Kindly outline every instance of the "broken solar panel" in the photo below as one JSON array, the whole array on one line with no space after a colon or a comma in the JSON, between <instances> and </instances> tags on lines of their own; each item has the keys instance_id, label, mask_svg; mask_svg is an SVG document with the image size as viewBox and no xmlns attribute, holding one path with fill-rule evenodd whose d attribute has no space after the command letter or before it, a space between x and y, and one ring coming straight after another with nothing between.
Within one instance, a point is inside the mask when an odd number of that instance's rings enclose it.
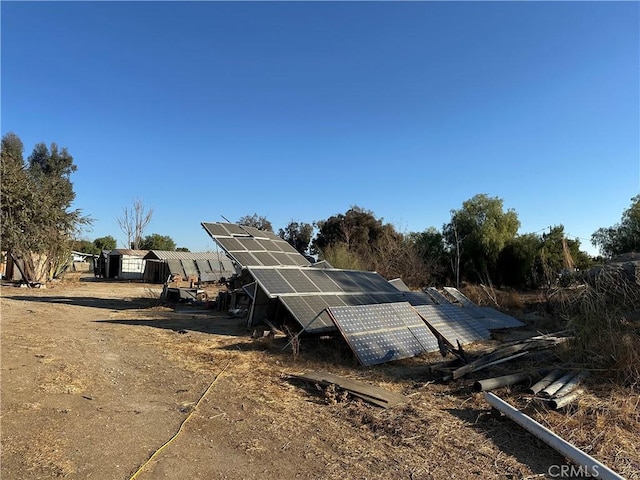
<instances>
[{"instance_id":1,"label":"broken solar panel","mask_svg":"<svg viewBox=\"0 0 640 480\"><path fill-rule=\"evenodd\" d=\"M456 311L448 312L448 306L436 305L420 305L413 307L427 323L451 345L455 347L459 341L462 345L489 338L490 334L488 331L484 332L479 331L471 324L467 320L474 320L461 311L462 315L456 315ZM452 306L459 310L457 306Z\"/></svg>"},{"instance_id":2,"label":"broken solar panel","mask_svg":"<svg viewBox=\"0 0 640 480\"><path fill-rule=\"evenodd\" d=\"M263 231L253 227L246 227L231 223L215 222L210 223L202 222L202 226L216 243L237 263L242 267L255 266L279 266L283 265L294 266L307 266L311 263L287 242L271 232Z\"/></svg>"},{"instance_id":3,"label":"broken solar panel","mask_svg":"<svg viewBox=\"0 0 640 480\"><path fill-rule=\"evenodd\" d=\"M439 351L437 339L428 328L420 316L414 311L408 302L338 307L330 307L329 312L332 318L352 349L361 364L367 366L415 356L426 352Z\"/></svg>"}]
</instances>

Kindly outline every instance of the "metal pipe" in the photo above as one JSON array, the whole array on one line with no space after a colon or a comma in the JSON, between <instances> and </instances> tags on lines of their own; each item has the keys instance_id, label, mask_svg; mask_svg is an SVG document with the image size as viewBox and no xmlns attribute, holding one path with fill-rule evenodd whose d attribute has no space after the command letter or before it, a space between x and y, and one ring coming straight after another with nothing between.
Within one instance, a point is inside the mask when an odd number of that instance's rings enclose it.
<instances>
[{"instance_id":1,"label":"metal pipe","mask_svg":"<svg viewBox=\"0 0 640 480\"><path fill-rule=\"evenodd\" d=\"M570 380L559 390L552 396L555 398L559 398L564 396L568 394L577 387L582 380L588 376L588 371L581 371Z\"/></svg>"},{"instance_id":2,"label":"metal pipe","mask_svg":"<svg viewBox=\"0 0 640 480\"><path fill-rule=\"evenodd\" d=\"M575 376L575 373L571 372L564 375L550 385L543 389L540 393L541 396L551 397L559 390L569 381Z\"/></svg>"},{"instance_id":3,"label":"metal pipe","mask_svg":"<svg viewBox=\"0 0 640 480\"><path fill-rule=\"evenodd\" d=\"M549 401L549 406L555 410L561 408L577 399L581 395L585 392L582 390L577 390L572 393L565 395L561 397L555 397Z\"/></svg>"},{"instance_id":4,"label":"metal pipe","mask_svg":"<svg viewBox=\"0 0 640 480\"><path fill-rule=\"evenodd\" d=\"M555 381L562 375L562 370L557 369L550 372L544 377L539 381L528 389L527 388L526 393L532 394L536 394L553 383Z\"/></svg>"},{"instance_id":5,"label":"metal pipe","mask_svg":"<svg viewBox=\"0 0 640 480\"><path fill-rule=\"evenodd\" d=\"M513 421L557 451L562 455L577 465L585 467L591 476L605 480L623 480L625 479L592 457L557 435L542 425L490 392L485 392L484 395L486 401Z\"/></svg>"},{"instance_id":6,"label":"metal pipe","mask_svg":"<svg viewBox=\"0 0 640 480\"><path fill-rule=\"evenodd\" d=\"M511 385L527 381L531 382L531 375L524 373L517 373L513 374L476 381L473 385L473 390L477 392L491 390L505 386Z\"/></svg>"}]
</instances>

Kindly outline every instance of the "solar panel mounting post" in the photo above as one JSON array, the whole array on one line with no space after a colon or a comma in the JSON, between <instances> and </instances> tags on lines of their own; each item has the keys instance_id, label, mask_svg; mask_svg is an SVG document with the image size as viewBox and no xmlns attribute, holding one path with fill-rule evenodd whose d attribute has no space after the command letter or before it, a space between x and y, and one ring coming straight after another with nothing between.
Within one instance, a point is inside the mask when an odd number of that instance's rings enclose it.
<instances>
[{"instance_id":1,"label":"solar panel mounting post","mask_svg":"<svg viewBox=\"0 0 640 480\"><path fill-rule=\"evenodd\" d=\"M282 349L283 352L297 337L309 327L318 319L320 315L326 311L327 309L325 308L317 314L315 316L306 326L303 326L303 329L295 335L292 338Z\"/></svg>"}]
</instances>

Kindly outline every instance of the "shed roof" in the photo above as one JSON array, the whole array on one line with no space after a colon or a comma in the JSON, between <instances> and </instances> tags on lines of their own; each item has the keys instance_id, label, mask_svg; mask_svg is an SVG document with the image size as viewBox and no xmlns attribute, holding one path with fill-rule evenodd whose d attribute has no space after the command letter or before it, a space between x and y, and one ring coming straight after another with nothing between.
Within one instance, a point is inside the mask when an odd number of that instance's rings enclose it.
<instances>
[{"instance_id":1,"label":"shed roof","mask_svg":"<svg viewBox=\"0 0 640 480\"><path fill-rule=\"evenodd\" d=\"M148 252L148 250L144 250L122 249L114 249L109 252L109 256L124 255L140 257L144 257Z\"/></svg>"},{"instance_id":2,"label":"shed roof","mask_svg":"<svg viewBox=\"0 0 640 480\"><path fill-rule=\"evenodd\" d=\"M147 260L168 260L172 259L179 260L219 260L222 258L226 258L226 256L220 252L190 252L174 251L150 250L143 258Z\"/></svg>"}]
</instances>

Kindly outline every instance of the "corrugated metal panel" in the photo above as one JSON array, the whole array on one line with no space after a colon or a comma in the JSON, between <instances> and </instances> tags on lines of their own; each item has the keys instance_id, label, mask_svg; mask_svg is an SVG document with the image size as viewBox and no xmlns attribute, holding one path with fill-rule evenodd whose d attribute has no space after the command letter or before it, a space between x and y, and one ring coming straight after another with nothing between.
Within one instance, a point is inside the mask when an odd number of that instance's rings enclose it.
<instances>
[{"instance_id":1,"label":"corrugated metal panel","mask_svg":"<svg viewBox=\"0 0 640 480\"><path fill-rule=\"evenodd\" d=\"M150 259L167 260L171 259L180 260L210 260L214 259L217 260L221 257L226 256L222 253L218 252L191 252L169 251L151 250L146 254L145 259Z\"/></svg>"},{"instance_id":2,"label":"corrugated metal panel","mask_svg":"<svg viewBox=\"0 0 640 480\"><path fill-rule=\"evenodd\" d=\"M143 257L150 251L146 250L121 249L114 249L109 252L109 256L114 256L118 255L122 256L124 255L138 257Z\"/></svg>"}]
</instances>

